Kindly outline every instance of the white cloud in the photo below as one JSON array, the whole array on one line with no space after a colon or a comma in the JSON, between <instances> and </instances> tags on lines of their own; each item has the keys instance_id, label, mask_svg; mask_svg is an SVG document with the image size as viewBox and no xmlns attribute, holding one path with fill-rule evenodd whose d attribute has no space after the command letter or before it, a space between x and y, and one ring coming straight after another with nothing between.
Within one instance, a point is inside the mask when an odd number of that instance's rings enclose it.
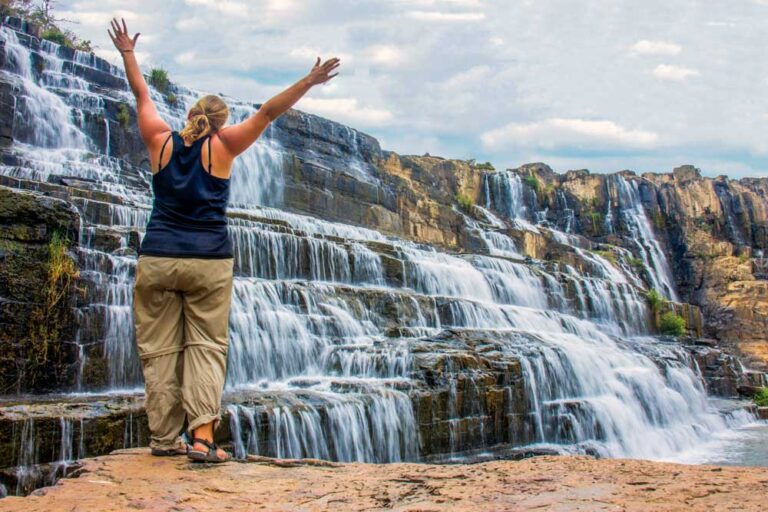
<instances>
[{"instance_id":1,"label":"white cloud","mask_svg":"<svg viewBox=\"0 0 768 512\"><path fill-rule=\"evenodd\" d=\"M352 54L342 53L305 46L300 46L290 50L288 54L294 61L299 62L303 65L309 65L313 64L318 56L322 59L330 58L331 56L339 58L342 62L345 68L353 63L355 59Z\"/></svg>"},{"instance_id":2,"label":"white cloud","mask_svg":"<svg viewBox=\"0 0 768 512\"><path fill-rule=\"evenodd\" d=\"M630 49L630 53L637 55L657 55L672 56L677 55L682 51L682 47L678 44L664 41L646 40L640 40L633 45Z\"/></svg>"},{"instance_id":3,"label":"white cloud","mask_svg":"<svg viewBox=\"0 0 768 512\"><path fill-rule=\"evenodd\" d=\"M465 7L482 7L483 3L481 0L399 0L403 3L414 5L413 4L424 6L439 6L440 4L447 5L453 5Z\"/></svg>"},{"instance_id":4,"label":"white cloud","mask_svg":"<svg viewBox=\"0 0 768 512\"><path fill-rule=\"evenodd\" d=\"M485 80L492 80L492 71L490 67L486 65L474 66L470 69L464 70L446 79L441 85L444 90L455 93L460 92L473 85L480 84Z\"/></svg>"},{"instance_id":5,"label":"white cloud","mask_svg":"<svg viewBox=\"0 0 768 512\"><path fill-rule=\"evenodd\" d=\"M393 65L401 63L405 60L405 54L399 47L392 45L375 45L366 49L365 53L367 54L369 61L375 64L385 65Z\"/></svg>"},{"instance_id":6,"label":"white cloud","mask_svg":"<svg viewBox=\"0 0 768 512\"><path fill-rule=\"evenodd\" d=\"M408 11L408 16L414 19L421 21L448 22L477 22L485 19L485 13L481 12L453 12L431 11Z\"/></svg>"},{"instance_id":7,"label":"white cloud","mask_svg":"<svg viewBox=\"0 0 768 512\"><path fill-rule=\"evenodd\" d=\"M196 17L192 16L194 17L189 17L178 19L175 24L175 28L185 31L192 31L202 29L204 29L206 25L206 21L201 17Z\"/></svg>"},{"instance_id":8,"label":"white cloud","mask_svg":"<svg viewBox=\"0 0 768 512\"><path fill-rule=\"evenodd\" d=\"M552 118L543 121L530 123L510 123L500 128L484 132L480 137L485 148L492 150L502 149L506 146L519 147L521 146L548 149L559 147L586 147L593 149L620 147L633 148L649 148L655 145L659 136L654 132L627 129L611 121L556 118Z\"/></svg>"},{"instance_id":9,"label":"white cloud","mask_svg":"<svg viewBox=\"0 0 768 512\"><path fill-rule=\"evenodd\" d=\"M384 141L386 149L488 160L504 166L529 158L545 158L565 168L572 164L602 171L632 166L646 170L689 161L722 162L722 168L768 169L764 149L768 95L764 94L768 70L763 41L768 9L752 1L716 2L645 0L641 9L624 2L593 0L566 2L469 0L211 0L59 0L61 16L80 22L66 26L93 42L99 53L118 66L122 62L106 35L107 20L116 13L126 16L131 30L141 32L137 57L147 66L164 65L174 82L261 103L306 73L316 57L341 56L341 75L328 85L313 89L299 107L367 131ZM586 12L590 14L590 24L572 23ZM738 31L710 26L714 22L738 27ZM694 81L695 87L669 87ZM638 71L647 73L646 80L637 80Z\"/></svg>"},{"instance_id":10,"label":"white cloud","mask_svg":"<svg viewBox=\"0 0 768 512\"><path fill-rule=\"evenodd\" d=\"M191 63L195 61L196 55L195 51L189 51L178 54L175 58L175 62L183 65Z\"/></svg>"},{"instance_id":11,"label":"white cloud","mask_svg":"<svg viewBox=\"0 0 768 512\"><path fill-rule=\"evenodd\" d=\"M222 13L233 15L241 15L248 12L248 6L247 4L231 0L185 0L185 4L189 6L202 6L211 9L215 9Z\"/></svg>"},{"instance_id":12,"label":"white cloud","mask_svg":"<svg viewBox=\"0 0 768 512\"><path fill-rule=\"evenodd\" d=\"M665 64L659 64L652 72L654 76L662 80L679 81L683 81L691 77L700 76L701 73L695 69Z\"/></svg>"},{"instance_id":13,"label":"white cloud","mask_svg":"<svg viewBox=\"0 0 768 512\"><path fill-rule=\"evenodd\" d=\"M379 126L387 124L393 119L393 114L387 110L370 107L360 106L356 98L318 98L307 96L301 100L297 106L299 108L318 115L324 116L337 121L349 123L360 126Z\"/></svg>"}]
</instances>

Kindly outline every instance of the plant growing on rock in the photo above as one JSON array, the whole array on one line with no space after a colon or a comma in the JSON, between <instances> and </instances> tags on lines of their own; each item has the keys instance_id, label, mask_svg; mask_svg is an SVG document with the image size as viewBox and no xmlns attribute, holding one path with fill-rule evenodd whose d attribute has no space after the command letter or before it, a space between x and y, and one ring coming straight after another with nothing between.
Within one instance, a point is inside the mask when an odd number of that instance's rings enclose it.
<instances>
[{"instance_id":1,"label":"plant growing on rock","mask_svg":"<svg viewBox=\"0 0 768 512\"><path fill-rule=\"evenodd\" d=\"M631 266L636 269L638 270L642 270L643 269L645 265L642 259L632 256L628 257L627 257L625 261Z\"/></svg>"},{"instance_id":2,"label":"plant growing on rock","mask_svg":"<svg viewBox=\"0 0 768 512\"><path fill-rule=\"evenodd\" d=\"M161 93L165 93L170 83L167 71L161 67L151 69L149 76L149 83L156 89Z\"/></svg>"},{"instance_id":3,"label":"plant growing on rock","mask_svg":"<svg viewBox=\"0 0 768 512\"><path fill-rule=\"evenodd\" d=\"M541 185L539 181L536 176L532 175L528 175L523 178L523 183L532 188L537 195L539 194L541 189Z\"/></svg>"},{"instance_id":4,"label":"plant growing on rock","mask_svg":"<svg viewBox=\"0 0 768 512\"><path fill-rule=\"evenodd\" d=\"M63 29L59 26L59 22L71 22L71 20L55 17L56 0L42 0L38 2L30 0L0 0L0 17L13 16L22 18L41 28L40 37L44 39L63 46L86 52L92 52L92 46L90 40L82 40L72 31Z\"/></svg>"},{"instance_id":5,"label":"plant growing on rock","mask_svg":"<svg viewBox=\"0 0 768 512\"><path fill-rule=\"evenodd\" d=\"M658 311L665 305L666 301L659 291L655 289L650 289L646 294L646 298L651 308L654 313Z\"/></svg>"},{"instance_id":6,"label":"plant growing on rock","mask_svg":"<svg viewBox=\"0 0 768 512\"><path fill-rule=\"evenodd\" d=\"M615 255L612 251L608 250L594 250L590 252L592 252L597 255L607 260L611 263L615 265L617 264L617 260Z\"/></svg>"},{"instance_id":7,"label":"plant growing on rock","mask_svg":"<svg viewBox=\"0 0 768 512\"><path fill-rule=\"evenodd\" d=\"M484 162L486 163L481 163L473 164L472 166L476 169L482 170L495 171L495 167L489 162Z\"/></svg>"},{"instance_id":8,"label":"plant growing on rock","mask_svg":"<svg viewBox=\"0 0 768 512\"><path fill-rule=\"evenodd\" d=\"M757 406L764 407L768 407L768 386L767 388L763 388L754 395L754 401Z\"/></svg>"},{"instance_id":9,"label":"plant growing on rock","mask_svg":"<svg viewBox=\"0 0 768 512\"><path fill-rule=\"evenodd\" d=\"M28 325L30 342L27 358L30 364L27 368L29 382L34 382L48 378L54 373L51 365L57 365L63 356L63 350L60 343L56 343L61 337L61 333L70 327L72 320L70 307L65 299L78 288L74 285L79 276L74 260L68 255L69 238L58 231L54 231L48 244L47 274L44 286L38 293L39 303L31 312Z\"/></svg>"},{"instance_id":10,"label":"plant growing on rock","mask_svg":"<svg viewBox=\"0 0 768 512\"><path fill-rule=\"evenodd\" d=\"M470 212L473 205L474 205L474 201L468 196L464 194L460 193L456 195L456 200L462 210L466 212Z\"/></svg>"},{"instance_id":11,"label":"plant growing on rock","mask_svg":"<svg viewBox=\"0 0 768 512\"><path fill-rule=\"evenodd\" d=\"M72 46L71 42L65 33L56 27L52 27L45 30L41 33L41 38L63 46Z\"/></svg>"},{"instance_id":12,"label":"plant growing on rock","mask_svg":"<svg viewBox=\"0 0 768 512\"><path fill-rule=\"evenodd\" d=\"M168 93L166 97L168 104L172 106L176 106L178 102L178 98L177 97L174 93Z\"/></svg>"},{"instance_id":13,"label":"plant growing on rock","mask_svg":"<svg viewBox=\"0 0 768 512\"><path fill-rule=\"evenodd\" d=\"M659 329L664 334L674 336L680 336L685 333L686 325L685 319L670 310L661 316Z\"/></svg>"},{"instance_id":14,"label":"plant growing on rock","mask_svg":"<svg viewBox=\"0 0 768 512\"><path fill-rule=\"evenodd\" d=\"M127 129L129 125L130 121L130 113L128 107L126 103L120 103L118 108L118 112L116 116L117 121L121 124L122 127Z\"/></svg>"},{"instance_id":15,"label":"plant growing on rock","mask_svg":"<svg viewBox=\"0 0 768 512\"><path fill-rule=\"evenodd\" d=\"M599 212L593 211L588 213L591 219L593 231L596 233L599 231L599 227L602 223L602 214Z\"/></svg>"}]
</instances>

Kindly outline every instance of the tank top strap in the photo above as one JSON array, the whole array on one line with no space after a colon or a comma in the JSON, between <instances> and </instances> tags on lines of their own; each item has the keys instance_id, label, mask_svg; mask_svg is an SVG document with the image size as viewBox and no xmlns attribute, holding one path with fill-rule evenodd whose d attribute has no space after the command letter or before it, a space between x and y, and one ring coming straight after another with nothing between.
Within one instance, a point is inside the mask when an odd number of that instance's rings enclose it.
<instances>
[{"instance_id":1,"label":"tank top strap","mask_svg":"<svg viewBox=\"0 0 768 512\"><path fill-rule=\"evenodd\" d=\"M185 147L183 138L180 135L178 131L172 131L171 135L173 142L173 155L177 154L181 148Z\"/></svg>"},{"instance_id":2,"label":"tank top strap","mask_svg":"<svg viewBox=\"0 0 768 512\"><path fill-rule=\"evenodd\" d=\"M212 157L212 147L211 143L212 139L212 135L208 135L207 140L207 149L208 153L207 164L207 169L208 174L212 174L212 165L211 161Z\"/></svg>"}]
</instances>

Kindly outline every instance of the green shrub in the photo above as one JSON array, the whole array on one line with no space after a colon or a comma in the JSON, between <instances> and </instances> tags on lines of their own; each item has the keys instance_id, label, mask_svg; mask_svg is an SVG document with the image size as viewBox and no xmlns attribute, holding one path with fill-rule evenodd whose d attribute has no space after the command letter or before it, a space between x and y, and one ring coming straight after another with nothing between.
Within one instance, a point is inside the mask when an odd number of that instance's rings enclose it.
<instances>
[{"instance_id":1,"label":"green shrub","mask_svg":"<svg viewBox=\"0 0 768 512\"><path fill-rule=\"evenodd\" d=\"M653 312L657 312L666 302L665 298L661 294L658 290L654 289L650 289L646 294L646 298Z\"/></svg>"},{"instance_id":2,"label":"green shrub","mask_svg":"<svg viewBox=\"0 0 768 512\"><path fill-rule=\"evenodd\" d=\"M594 232L598 232L599 230L599 226L602 225L603 219L602 221L603 217L600 212L593 211L588 213L591 219L592 223L592 227Z\"/></svg>"},{"instance_id":3,"label":"green shrub","mask_svg":"<svg viewBox=\"0 0 768 512\"><path fill-rule=\"evenodd\" d=\"M739 255L739 260L741 264L747 263L746 262L750 259L747 253L745 252L744 252Z\"/></svg>"},{"instance_id":4,"label":"green shrub","mask_svg":"<svg viewBox=\"0 0 768 512\"><path fill-rule=\"evenodd\" d=\"M616 265L617 261L615 254L611 251L607 250L593 250L592 252L597 255L607 260L613 264Z\"/></svg>"},{"instance_id":5,"label":"green shrub","mask_svg":"<svg viewBox=\"0 0 768 512\"><path fill-rule=\"evenodd\" d=\"M154 68L150 71L149 78L149 82L153 87L162 93L166 92L167 89L170 82L168 76L168 74L166 70L162 68Z\"/></svg>"},{"instance_id":6,"label":"green shrub","mask_svg":"<svg viewBox=\"0 0 768 512\"><path fill-rule=\"evenodd\" d=\"M69 47L74 47L73 43L66 33L55 27L53 27L42 31L41 38L55 43L61 45Z\"/></svg>"},{"instance_id":7,"label":"green shrub","mask_svg":"<svg viewBox=\"0 0 768 512\"><path fill-rule=\"evenodd\" d=\"M489 162L475 164L472 166L476 169L484 170L495 171L495 167Z\"/></svg>"},{"instance_id":8,"label":"green shrub","mask_svg":"<svg viewBox=\"0 0 768 512\"><path fill-rule=\"evenodd\" d=\"M663 334L675 336L680 336L685 333L686 325L685 319L671 311L668 311L661 316L660 323L660 330Z\"/></svg>"},{"instance_id":9,"label":"green shrub","mask_svg":"<svg viewBox=\"0 0 768 512\"><path fill-rule=\"evenodd\" d=\"M166 99L169 105L174 106L178 103L178 99L176 95L172 93L168 93L166 97Z\"/></svg>"},{"instance_id":10,"label":"green shrub","mask_svg":"<svg viewBox=\"0 0 768 512\"><path fill-rule=\"evenodd\" d=\"M537 195L539 194L541 187L539 180L533 175L528 175L523 178L523 183L527 185L532 188L533 188Z\"/></svg>"},{"instance_id":11,"label":"green shrub","mask_svg":"<svg viewBox=\"0 0 768 512\"><path fill-rule=\"evenodd\" d=\"M119 123L125 128L129 127L130 121L130 113L128 107L126 103L120 103L118 108L118 112L116 118Z\"/></svg>"},{"instance_id":12,"label":"green shrub","mask_svg":"<svg viewBox=\"0 0 768 512\"><path fill-rule=\"evenodd\" d=\"M82 40L76 39L74 43L74 48L79 51L91 53L93 52L93 48L92 44L90 40Z\"/></svg>"},{"instance_id":13,"label":"green shrub","mask_svg":"<svg viewBox=\"0 0 768 512\"><path fill-rule=\"evenodd\" d=\"M761 407L768 407L768 388L762 388L754 397L755 404Z\"/></svg>"},{"instance_id":14,"label":"green shrub","mask_svg":"<svg viewBox=\"0 0 768 512\"><path fill-rule=\"evenodd\" d=\"M474 201L469 197L460 193L456 195L456 200L463 211L469 212L474 204Z\"/></svg>"},{"instance_id":15,"label":"green shrub","mask_svg":"<svg viewBox=\"0 0 768 512\"><path fill-rule=\"evenodd\" d=\"M645 265L642 259L631 256L627 257L625 261L631 266L635 268L636 269L640 269L644 268Z\"/></svg>"}]
</instances>

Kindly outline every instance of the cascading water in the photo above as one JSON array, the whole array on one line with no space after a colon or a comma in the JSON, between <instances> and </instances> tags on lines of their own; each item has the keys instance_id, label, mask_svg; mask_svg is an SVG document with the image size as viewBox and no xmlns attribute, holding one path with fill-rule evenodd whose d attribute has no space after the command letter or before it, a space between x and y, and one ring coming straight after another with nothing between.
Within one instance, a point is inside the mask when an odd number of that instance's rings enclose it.
<instances>
[{"instance_id":1,"label":"cascading water","mask_svg":"<svg viewBox=\"0 0 768 512\"><path fill-rule=\"evenodd\" d=\"M616 189L619 210L622 224L629 232L628 239L635 244L636 250L642 260L652 287L656 289L670 299L677 301L676 289L669 264L663 251L654 234L653 229L640 199L637 182L633 180L626 180L622 175L615 175L610 178Z\"/></svg>"},{"instance_id":2,"label":"cascading water","mask_svg":"<svg viewBox=\"0 0 768 512\"><path fill-rule=\"evenodd\" d=\"M508 259L520 255L512 240L489 243L489 255L453 255L367 229L280 210L287 153L277 132L271 131L240 160L234 171L230 226L235 256L235 278L230 326L230 347L225 398L235 456L255 453L283 457L314 457L348 461L388 462L419 459L431 445L431 455L454 453L499 442L517 445L544 443L612 456L671 457L729 426L707 402L699 371L684 350L645 335L648 311L637 283L627 279L615 267L593 258L604 274L581 275L571 267L547 268ZM47 113L57 132L40 138L19 138L4 155L0 178L44 181L56 175L75 178L102 195L74 195L82 223L78 263L90 293L81 309L78 339L84 359L100 352L105 356L108 388L115 395L141 387L141 374L133 343L131 311L135 248L150 214L149 175L110 154L103 141L86 134L94 128L82 119L97 119L104 125L104 104L125 99L125 90L95 93L68 66L58 64L58 46L48 43L33 51L10 27L1 28L9 60L1 77L17 82L24 100L17 105L28 126L36 125L35 112ZM502 173L486 183L487 204L530 229L528 192L517 176ZM622 209L659 281L667 277L634 187L623 180ZM507 373L498 383L487 369L471 367L482 357L494 356ZM166 106L163 97L153 90L162 114L175 127L182 126L184 110ZM495 385L503 398L502 420L492 422L493 409L483 401ZM146 443L131 414L124 434L126 447ZM471 356L461 336L478 336L491 348ZM472 228L492 232L504 223L486 209L486 221ZM30 63L44 53L48 72L35 73ZM72 446L71 424L61 423L62 445ZM233 103L232 111L238 119L253 111L250 105ZM530 436L513 435L512 418L518 418ZM98 64L77 51L74 58L80 68ZM440 445L438 427L447 421L449 442ZM22 452L18 465L33 465L33 454ZM188 105L194 93L179 89L178 97ZM112 123L110 140L114 142L121 128ZM21 439L34 438L33 421ZM75 452L62 447L62 458L70 460ZM63 101L75 89L81 100ZM80 391L100 391L81 382ZM456 339L436 336L456 332Z\"/></svg>"}]
</instances>

